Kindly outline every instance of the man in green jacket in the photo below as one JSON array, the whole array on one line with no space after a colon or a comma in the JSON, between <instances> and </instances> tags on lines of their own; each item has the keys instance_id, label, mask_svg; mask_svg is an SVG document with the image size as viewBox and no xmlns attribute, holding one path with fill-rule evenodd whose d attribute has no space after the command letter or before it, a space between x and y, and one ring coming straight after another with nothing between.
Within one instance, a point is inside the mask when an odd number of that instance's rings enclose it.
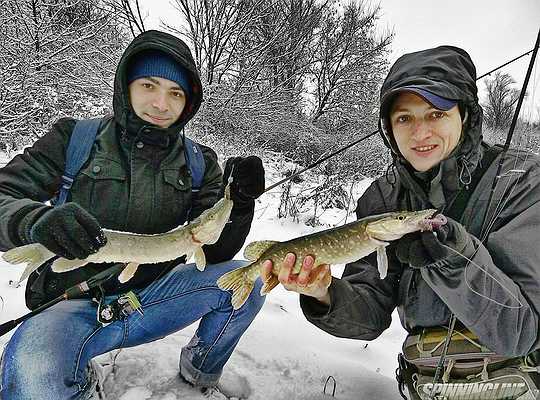
<instances>
[{"instance_id":1,"label":"man in green jacket","mask_svg":"<svg viewBox=\"0 0 540 400\"><path fill-rule=\"evenodd\" d=\"M77 176L66 204L56 207L43 204L57 193L64 168L66 149L76 121L70 118L60 119L49 132L0 170L0 251L31 243L40 243L61 257L84 259L105 244L102 228L145 234L163 233L197 216L217 202L223 191L223 183L232 172L231 196L234 202L230 219L217 243L202 247L209 265L203 273L183 258L163 263L140 267L132 279L122 285L116 278L104 284L104 304L115 304L118 297L130 291L136 293L145 314L132 313L102 327L96 320L96 305L88 298L65 301L27 320L15 331L4 352L1 367L0 396L4 399L85 399L92 395L94 383L87 373L87 366L92 358L115 349L147 343L182 329L197 320L202 319L194 338L182 350L180 358L180 374L183 380L202 388L212 388L217 385L224 366L239 340L262 306L263 298L254 291L247 307L233 312L229 294L218 289L215 282L222 274L243 265L243 261L230 261L242 246L249 231L254 212L254 200L264 192L264 170L259 157L235 157L227 160L224 178L213 149L201 145L205 166L203 181L199 191L194 193L184 150L183 126L195 115L202 101L202 85L189 49L180 39L162 32L148 31L135 38L125 51L117 67L113 97L114 116L103 119L89 158ZM29 279L26 290L27 306L33 308L59 295L67 288L86 279L110 265L91 264L74 271L60 274L53 273L47 265Z\"/></svg>"},{"instance_id":2,"label":"man in green jacket","mask_svg":"<svg viewBox=\"0 0 540 400\"><path fill-rule=\"evenodd\" d=\"M279 280L287 289L301 293L300 303L307 320L335 336L367 340L373 340L389 327L393 310L397 308L403 326L410 334L434 327L448 327L453 315L458 319L456 326L472 331L481 344L499 356L524 357L539 349L540 283L540 157L525 150L512 148L505 154L482 141L482 110L478 102L475 67L469 55L462 49L448 45L403 55L393 65L381 89L380 132L393 157L393 163L385 175L375 180L358 201L356 212L358 218L399 210L439 209L449 220L435 233L425 232L408 235L387 247L389 273L385 279L380 280L374 255L347 265L342 279L331 277L328 265L317 265L313 257L306 257L299 275L290 274L295 255L286 258ZM262 276L267 278L272 262L268 262ZM494 194L490 195L494 179L496 183ZM538 373L532 373L539 383ZM496 176L501 161L500 175Z\"/></svg>"}]
</instances>

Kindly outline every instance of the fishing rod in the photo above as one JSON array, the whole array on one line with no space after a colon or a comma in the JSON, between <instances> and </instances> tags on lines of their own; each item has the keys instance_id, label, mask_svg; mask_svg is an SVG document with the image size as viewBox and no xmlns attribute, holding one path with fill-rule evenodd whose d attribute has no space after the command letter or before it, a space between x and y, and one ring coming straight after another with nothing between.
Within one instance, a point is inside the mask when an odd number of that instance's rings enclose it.
<instances>
[{"instance_id":1,"label":"fishing rod","mask_svg":"<svg viewBox=\"0 0 540 400\"><path fill-rule=\"evenodd\" d=\"M517 122L522 104L526 94L526 89L529 82L540 45L540 29L539 29L534 49L529 64L518 102L516 108L509 131L504 147L504 154L508 149L511 143L511 142Z\"/></svg>"},{"instance_id":2,"label":"fishing rod","mask_svg":"<svg viewBox=\"0 0 540 400\"><path fill-rule=\"evenodd\" d=\"M340 149L326 156L315 162L295 173L266 188L264 192L267 192L274 188L291 179L312 168L334 156L363 141L373 136L379 132L377 130L357 140L352 142Z\"/></svg>"},{"instance_id":3,"label":"fishing rod","mask_svg":"<svg viewBox=\"0 0 540 400\"><path fill-rule=\"evenodd\" d=\"M535 50L535 48L534 48L530 50L517 57L486 73L476 78L479 80L502 68L523 57L529 54Z\"/></svg>"},{"instance_id":4,"label":"fishing rod","mask_svg":"<svg viewBox=\"0 0 540 400\"><path fill-rule=\"evenodd\" d=\"M377 130L361 138L354 141L335 151L311 164L304 168L273 184L265 189L263 193L265 193L286 182L301 174L306 171L311 169L332 157L342 152L367 139L377 134L379 130ZM476 82L477 81L506 66L537 50L537 46L532 49L495 68L484 74L476 78ZM535 56L533 54L533 59Z\"/></svg>"},{"instance_id":5,"label":"fishing rod","mask_svg":"<svg viewBox=\"0 0 540 400\"><path fill-rule=\"evenodd\" d=\"M64 300L79 298L83 295L87 294L92 290L99 287L108 280L123 270L125 265L120 263L112 266L82 282L75 285L69 288L61 295L19 318L4 323L0 325L0 337L4 335L13 329L22 322Z\"/></svg>"},{"instance_id":6,"label":"fishing rod","mask_svg":"<svg viewBox=\"0 0 540 400\"><path fill-rule=\"evenodd\" d=\"M455 328L457 317L452 313L449 325L447 336L446 336L441 355L438 362L434 375L433 384L429 395L429 399L433 399L436 394L435 391L436 384L439 380L443 369L445 360Z\"/></svg>"},{"instance_id":7,"label":"fishing rod","mask_svg":"<svg viewBox=\"0 0 540 400\"><path fill-rule=\"evenodd\" d=\"M486 217L490 209L496 187L501 171L504 160L511 143L522 105L526 92L526 88L527 88L540 45L540 30L539 30L535 45L528 67L524 81L512 120L503 149L501 157L499 161L496 173L493 180L489 198L488 201L488 206L486 210ZM495 208L493 216L495 217L497 211ZM485 222L491 219L486 218ZM484 234L484 229L482 229L482 234Z\"/></svg>"}]
</instances>

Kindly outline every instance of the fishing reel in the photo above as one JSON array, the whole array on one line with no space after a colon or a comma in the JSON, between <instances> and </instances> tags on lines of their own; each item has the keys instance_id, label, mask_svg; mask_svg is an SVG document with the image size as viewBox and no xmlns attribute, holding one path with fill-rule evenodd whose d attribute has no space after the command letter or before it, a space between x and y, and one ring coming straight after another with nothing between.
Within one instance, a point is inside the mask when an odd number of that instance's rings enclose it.
<instances>
[{"instance_id":1,"label":"fishing reel","mask_svg":"<svg viewBox=\"0 0 540 400\"><path fill-rule=\"evenodd\" d=\"M141 316L144 315L141 304L135 294L131 290L125 294L120 296L115 300L110 303L104 304L103 297L98 301L97 316L97 321L103 326L105 326L116 321L126 318L134 312L138 312Z\"/></svg>"}]
</instances>

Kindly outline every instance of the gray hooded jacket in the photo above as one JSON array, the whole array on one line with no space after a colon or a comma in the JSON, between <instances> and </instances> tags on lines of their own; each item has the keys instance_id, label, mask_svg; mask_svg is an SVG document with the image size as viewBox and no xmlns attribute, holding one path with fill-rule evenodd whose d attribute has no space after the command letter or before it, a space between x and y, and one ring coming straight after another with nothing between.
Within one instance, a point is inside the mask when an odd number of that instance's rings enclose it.
<instances>
[{"instance_id":1,"label":"gray hooded jacket","mask_svg":"<svg viewBox=\"0 0 540 400\"><path fill-rule=\"evenodd\" d=\"M347 265L342 279L334 278L330 287L331 306L327 307L309 297L301 296L301 306L308 320L322 329L336 336L369 340L376 338L390 325L392 312L396 306L403 326L409 333L419 328L447 325L452 312L459 321L476 334L483 344L499 354L513 356L524 355L540 347L537 340L540 305L540 157L525 151L513 148L504 156L501 175L492 200L488 206L491 188L502 153L488 167L482 164L487 146L482 140L482 110L478 104L475 68L468 54L457 47L444 46L405 55L396 61L381 89L381 104L388 104L387 99L398 89L407 86L417 86L443 97L457 100L468 113L464 126L461 141L449 157L439 164L440 174L430 170L432 176L439 176L441 180L431 183L441 185L446 205L444 213L463 224L474 241L477 250L468 266L465 257L452 257L451 265L414 270L396 260L394 244L388 247L389 273L386 279L380 281L376 266L376 258L371 256ZM393 152L394 162L387 175L374 181L358 201L356 212L358 218L395 210L416 210L433 207L428 190L399 153L391 136L382 136ZM475 188L469 186L472 176L480 165L484 171ZM382 107L381 114L383 122L387 111ZM463 198L467 199L465 204L456 204ZM467 197L459 195L468 190Z\"/></svg>"}]
</instances>

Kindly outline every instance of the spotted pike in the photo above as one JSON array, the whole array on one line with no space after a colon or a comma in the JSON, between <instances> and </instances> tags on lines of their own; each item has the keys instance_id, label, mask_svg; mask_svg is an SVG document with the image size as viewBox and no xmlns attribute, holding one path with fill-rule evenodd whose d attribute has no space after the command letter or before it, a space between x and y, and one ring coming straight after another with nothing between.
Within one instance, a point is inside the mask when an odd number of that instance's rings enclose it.
<instances>
[{"instance_id":1,"label":"spotted pike","mask_svg":"<svg viewBox=\"0 0 540 400\"><path fill-rule=\"evenodd\" d=\"M88 263L104 263L108 262L127 263L126 267L118 277L121 282L127 282L135 273L139 264L151 264L173 260L186 254L188 261L193 255L198 269L202 271L206 265L206 258L202 249L202 245L215 243L219 238L224 227L228 220L233 206L233 202L230 197L230 189L228 184L225 190L225 195L211 208L206 210L192 222L184 226L179 226L165 233L159 234L139 234L103 229L108 242L99 251L89 256L85 260L59 258L53 262L52 267L53 272L66 272L83 266ZM56 255L40 244L36 243L11 249L3 254L3 259L11 264L28 263L19 281L24 281L36 268Z\"/></svg>"},{"instance_id":2,"label":"spotted pike","mask_svg":"<svg viewBox=\"0 0 540 400\"><path fill-rule=\"evenodd\" d=\"M268 259L273 261L272 277L265 282L261 290L263 296L279 284L278 277L281 263L287 253L295 253L296 261L292 273L299 273L304 256L311 255L315 257L317 264L341 264L355 261L377 250L378 269L382 280L386 277L388 265L385 248L391 241L399 239L405 234L417 231L432 230L434 225L441 225L445 223L444 216L432 219L437 210L431 209L412 212L395 212L366 217L345 225L289 240L284 242L274 241L260 241L249 243L244 252L244 257L252 263L223 275L217 282L219 287L223 290L232 290L232 304L234 309L239 309L244 303L253 289L255 281L259 277L263 262Z\"/></svg>"}]
</instances>

